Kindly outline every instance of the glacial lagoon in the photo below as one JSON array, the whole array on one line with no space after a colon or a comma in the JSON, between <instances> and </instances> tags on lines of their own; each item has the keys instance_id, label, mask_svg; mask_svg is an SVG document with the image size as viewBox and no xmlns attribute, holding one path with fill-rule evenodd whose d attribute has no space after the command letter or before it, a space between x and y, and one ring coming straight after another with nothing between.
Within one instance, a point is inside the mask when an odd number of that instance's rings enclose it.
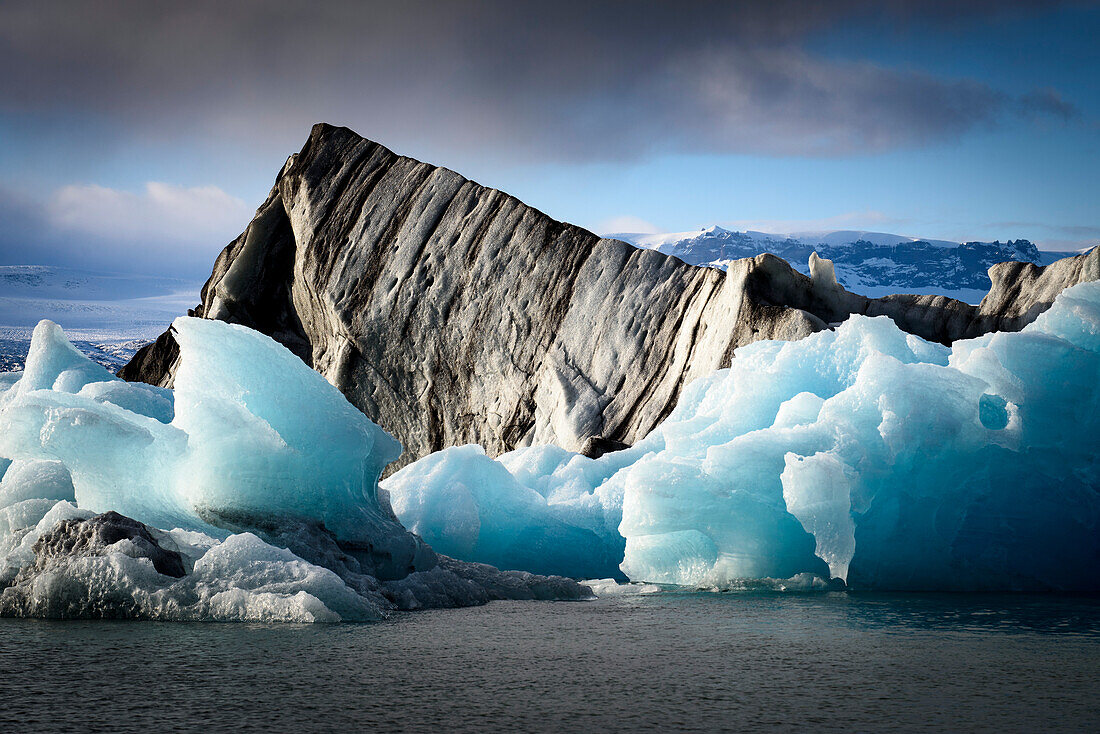
<instances>
[{"instance_id":1,"label":"glacial lagoon","mask_svg":"<svg viewBox=\"0 0 1100 734\"><path fill-rule=\"evenodd\" d=\"M288 625L24 620L0 619L0 731L233 731L438 731L445 720L447 731L739 731L763 729L874 731L1088 731L1100 727L1100 599L1047 596L795 592L607 594L592 602L494 602L480 607L402 613L378 624Z\"/></svg>"}]
</instances>

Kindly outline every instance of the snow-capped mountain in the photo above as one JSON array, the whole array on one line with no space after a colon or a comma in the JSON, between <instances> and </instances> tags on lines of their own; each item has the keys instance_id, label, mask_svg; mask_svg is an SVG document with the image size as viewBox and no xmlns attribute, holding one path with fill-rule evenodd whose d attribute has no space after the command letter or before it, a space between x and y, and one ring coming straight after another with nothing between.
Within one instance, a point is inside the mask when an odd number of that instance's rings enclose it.
<instances>
[{"instance_id":1,"label":"snow-capped mountain","mask_svg":"<svg viewBox=\"0 0 1100 734\"><path fill-rule=\"evenodd\" d=\"M971 303L978 303L991 286L986 270L995 263L1012 260L1043 264L1074 253L1041 252L1028 240L962 243L907 237L893 234L850 230L782 235L751 231L732 231L713 226L692 232L657 234L615 233L606 236L677 257L689 263L725 269L731 261L768 252L783 258L799 271L808 274L808 259L813 252L834 262L838 282L851 291L873 297L894 293L943 294Z\"/></svg>"}]
</instances>

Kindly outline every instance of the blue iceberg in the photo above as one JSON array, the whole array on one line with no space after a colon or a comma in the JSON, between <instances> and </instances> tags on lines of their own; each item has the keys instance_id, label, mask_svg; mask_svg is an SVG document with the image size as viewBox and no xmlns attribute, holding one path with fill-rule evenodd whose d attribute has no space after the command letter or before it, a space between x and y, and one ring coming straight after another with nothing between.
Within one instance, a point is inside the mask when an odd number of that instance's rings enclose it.
<instances>
[{"instance_id":1,"label":"blue iceberg","mask_svg":"<svg viewBox=\"0 0 1100 734\"><path fill-rule=\"evenodd\" d=\"M1100 281L1067 288L1048 311L1019 333L996 333L944 347L902 332L889 319L854 316L836 328L793 342L760 342L738 349L731 367L690 384L668 419L632 448L593 459L548 447L523 448L493 460L472 449L452 449L408 466L383 483L400 521L461 557L519 567L539 563L540 570L570 575L611 576L619 572L632 580L695 587L737 588L748 579L839 578L855 589L930 590L1097 590L1100 559ZM574 546L581 530L598 536L602 555L596 559ZM537 551L522 544L526 535L540 538Z\"/></svg>"},{"instance_id":2,"label":"blue iceberg","mask_svg":"<svg viewBox=\"0 0 1100 734\"><path fill-rule=\"evenodd\" d=\"M399 445L289 351L255 331L221 322L184 318L174 322L181 355L173 391L123 382L81 356L50 321L37 327L25 372L0 379L0 612L44 617L116 613L160 619L331 621L380 618L391 610L476 603L491 598L575 598L584 591L559 579L500 574L480 562L525 571L704 588L833 588L842 580L852 589L1096 591L1100 560L1100 281L1068 288L1048 311L1019 333L998 333L946 347L903 333L888 319L859 317L796 342L759 342L738 350L730 367L692 383L665 422L635 446L594 459L549 446L525 447L493 459L477 446L453 447L413 463L378 485L379 474L400 453ZM138 531L108 510L145 523ZM468 563L439 556L407 527L444 553Z\"/></svg>"},{"instance_id":3,"label":"blue iceberg","mask_svg":"<svg viewBox=\"0 0 1100 734\"><path fill-rule=\"evenodd\" d=\"M36 327L25 371L0 382L0 508L0 615L57 617L120 616L172 620L324 622L379 619L395 609L470 605L496 598L579 598L589 590L565 579L548 579L441 558L397 521L376 482L383 468L400 454L400 445L287 349L257 331L216 321L181 317L173 326L181 354L173 391L123 382L82 356L54 323L43 321Z\"/></svg>"}]
</instances>

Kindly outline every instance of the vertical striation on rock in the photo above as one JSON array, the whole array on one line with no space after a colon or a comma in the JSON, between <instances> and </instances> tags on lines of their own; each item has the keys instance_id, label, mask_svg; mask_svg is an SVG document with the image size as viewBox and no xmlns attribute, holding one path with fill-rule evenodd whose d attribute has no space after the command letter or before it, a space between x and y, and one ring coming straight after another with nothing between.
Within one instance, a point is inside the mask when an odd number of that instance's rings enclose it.
<instances>
[{"instance_id":1,"label":"vertical striation on rock","mask_svg":"<svg viewBox=\"0 0 1100 734\"><path fill-rule=\"evenodd\" d=\"M403 157L344 128L318 124L301 151L290 157L249 227L220 253L194 314L250 326L282 342L339 389L371 419L395 435L406 449L397 467L446 446L478 442L492 455L533 443L553 443L572 450L633 444L669 414L686 382L728 365L736 347L761 339L798 339L856 313L889 316L904 330L943 343L997 329L1019 329L1045 309L1065 286L1100 276L1100 250L1043 267L1017 263L998 264L990 272L994 287L979 308L938 296L861 297L838 286L829 261L817 261L809 279L772 254L732 262L727 271L698 267L557 221L502 192L479 185L450 170ZM119 372L123 378L171 386L175 350L168 332Z\"/></svg>"}]
</instances>

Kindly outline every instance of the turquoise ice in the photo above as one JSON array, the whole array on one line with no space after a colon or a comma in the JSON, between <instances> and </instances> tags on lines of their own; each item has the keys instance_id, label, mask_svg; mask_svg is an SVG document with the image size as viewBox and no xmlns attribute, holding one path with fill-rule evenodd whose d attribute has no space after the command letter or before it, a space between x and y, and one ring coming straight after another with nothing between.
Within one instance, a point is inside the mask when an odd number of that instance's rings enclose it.
<instances>
[{"instance_id":1,"label":"turquoise ice","mask_svg":"<svg viewBox=\"0 0 1100 734\"><path fill-rule=\"evenodd\" d=\"M378 487L378 475L401 451L397 443L285 348L246 327L186 318L174 324L181 352L173 391L121 382L80 355L52 322L39 324L25 372L0 382L0 587L34 562L33 542L58 521L113 509L158 529L194 569L169 592L143 559L118 553L73 559L60 586L41 591L43 600L64 600L70 586L118 584L159 618L280 619L376 618L389 604L371 589L352 592L338 576L242 530L296 522L320 528L378 562L368 570L379 579L404 577L426 552L397 520L450 556L512 568L585 577L611 577L699 588L744 586L746 580L793 579L783 585L810 589L836 577L855 589L1018 590L1096 590L1100 553L1100 396L1100 282L1067 289L1050 309L1020 333L998 333L944 347L901 332L888 319L858 317L797 342L760 342L738 350L731 366L689 385L676 408L653 433L629 449L592 459L550 446L526 447L492 459L476 446L449 448L402 469ZM415 578L401 593L413 594L426 577Z\"/></svg>"},{"instance_id":2,"label":"turquoise ice","mask_svg":"<svg viewBox=\"0 0 1100 734\"><path fill-rule=\"evenodd\" d=\"M247 532L231 532L234 527L269 527L288 522L325 527L348 546L367 549L377 565L363 568L381 578L406 576L425 551L378 501L377 480L382 468L400 454L399 443L355 409L330 385L277 342L244 327L183 317L173 324L181 355L174 391L122 382L72 348L57 325L44 320L36 329L25 371L5 384L0 403L0 482L0 589L14 582L19 571L34 565L33 543L59 521L113 510L150 525L163 544L186 557L192 570L179 582L157 574L144 558L129 557L125 541L110 553L70 559L45 577L52 585L33 588L31 613L50 615L100 599L124 599L143 616L166 619L325 621L380 618L392 605L370 589L355 591L330 570L312 564Z\"/></svg>"},{"instance_id":3,"label":"turquoise ice","mask_svg":"<svg viewBox=\"0 0 1100 734\"><path fill-rule=\"evenodd\" d=\"M630 449L593 460L550 447L523 448L494 460L471 448L451 449L408 466L383 483L402 522L462 557L576 575L591 575L592 556L578 553L572 539L582 529L599 537L604 552L600 576L620 571L632 580L698 587L733 587L748 579L784 579L806 574L843 579L853 588L964 590L1096 590L1100 555L1100 392L1100 281L1068 288L1050 309L1020 333L994 333L946 347L903 333L889 319L854 316L838 327L795 342L759 342L739 349L730 367L691 384L670 416L650 435ZM537 549L519 542L526 532L541 538Z\"/></svg>"}]
</instances>

